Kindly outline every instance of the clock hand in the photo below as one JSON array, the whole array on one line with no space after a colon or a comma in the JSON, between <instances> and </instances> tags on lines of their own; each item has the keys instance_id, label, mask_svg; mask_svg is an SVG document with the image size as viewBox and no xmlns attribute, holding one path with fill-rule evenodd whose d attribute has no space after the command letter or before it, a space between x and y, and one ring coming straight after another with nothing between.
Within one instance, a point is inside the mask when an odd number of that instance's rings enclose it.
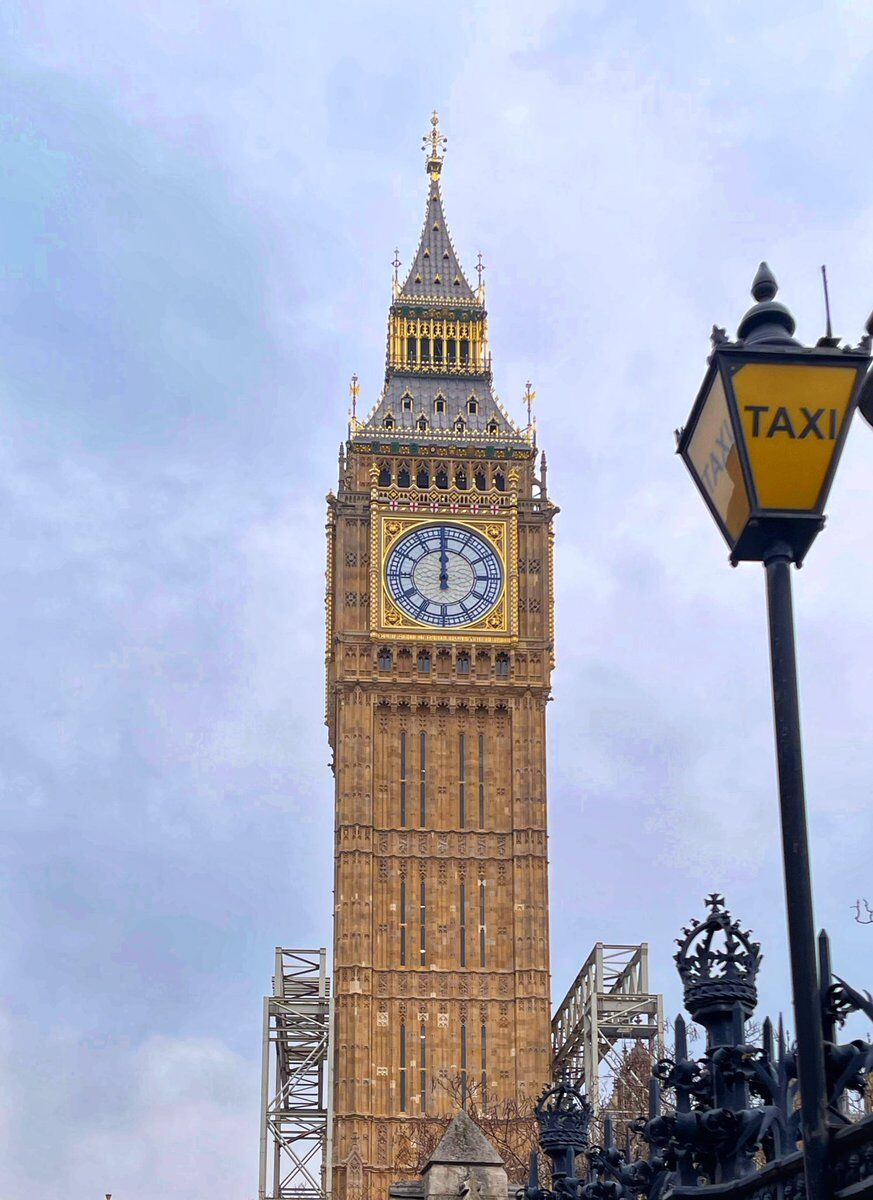
<instances>
[{"instance_id":1,"label":"clock hand","mask_svg":"<svg viewBox=\"0 0 873 1200\"><path fill-rule=\"evenodd\" d=\"M441 525L440 534L440 575L439 577L441 590L447 590L448 586L448 582L446 542L445 527Z\"/></svg>"}]
</instances>

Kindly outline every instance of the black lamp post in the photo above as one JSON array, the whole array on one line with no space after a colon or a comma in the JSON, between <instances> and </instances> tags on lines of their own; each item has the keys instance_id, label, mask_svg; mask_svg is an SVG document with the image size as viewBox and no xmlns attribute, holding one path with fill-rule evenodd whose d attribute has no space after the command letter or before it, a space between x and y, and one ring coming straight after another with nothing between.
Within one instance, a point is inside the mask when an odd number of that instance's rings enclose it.
<instances>
[{"instance_id":1,"label":"black lamp post","mask_svg":"<svg viewBox=\"0 0 873 1200\"><path fill-rule=\"evenodd\" d=\"M815 347L805 348L794 339L795 322L788 309L775 300L777 281L763 262L751 287L756 303L741 321L736 342L715 328L709 366L685 428L678 433L678 450L728 544L733 566L740 561L762 561L766 570L773 693L788 928L801 1096L801 1119L808 1200L828 1200L831 1190L826 1112L827 1096L804 794L790 574L790 563L799 566L825 521L823 510L870 361L870 334L855 348L839 349L839 339L824 336Z\"/></svg>"}]
</instances>

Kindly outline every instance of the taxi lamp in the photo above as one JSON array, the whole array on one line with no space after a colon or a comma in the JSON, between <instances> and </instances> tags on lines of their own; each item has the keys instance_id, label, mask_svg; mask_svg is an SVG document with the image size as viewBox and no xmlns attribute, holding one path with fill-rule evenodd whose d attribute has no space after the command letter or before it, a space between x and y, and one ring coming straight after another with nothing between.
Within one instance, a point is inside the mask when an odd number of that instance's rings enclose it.
<instances>
[{"instance_id":1,"label":"taxi lamp","mask_svg":"<svg viewBox=\"0 0 873 1200\"><path fill-rule=\"evenodd\" d=\"M799 565L824 523L824 508L855 407L861 404L863 415L873 423L873 375L868 375L873 337L871 320L859 347L841 349L830 331L813 347L804 347L794 339L795 322L789 310L775 300L778 285L767 264L762 262L751 287L755 303L740 322L736 341L731 342L722 329L714 329L708 369L685 428L677 432L678 450L730 548L730 562L761 561L765 568L787 923L797 1041L801 1128L807 1200L828 1200L833 1195L821 994L818 972L805 799L790 564Z\"/></svg>"},{"instance_id":2,"label":"taxi lamp","mask_svg":"<svg viewBox=\"0 0 873 1200\"><path fill-rule=\"evenodd\" d=\"M787 308L774 299L778 284L766 263L761 263L750 290L756 302L739 323L736 342L728 340L723 329L714 328L708 369L685 427L677 433L677 448L730 548L731 562L764 560L771 545L787 545L798 567L825 521L824 508L870 360L871 326L858 347L838 348L839 339L827 336L808 349L794 339L795 320ZM867 387L863 414L873 425L873 390Z\"/></svg>"}]
</instances>

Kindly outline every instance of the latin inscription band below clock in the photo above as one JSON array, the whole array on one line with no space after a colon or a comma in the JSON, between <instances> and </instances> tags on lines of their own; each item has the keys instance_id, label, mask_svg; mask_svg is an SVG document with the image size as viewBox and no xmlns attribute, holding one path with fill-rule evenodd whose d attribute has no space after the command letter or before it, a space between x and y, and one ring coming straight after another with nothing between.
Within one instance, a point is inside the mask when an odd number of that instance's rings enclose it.
<instances>
[{"instance_id":1,"label":"latin inscription band below clock","mask_svg":"<svg viewBox=\"0 0 873 1200\"><path fill-rule=\"evenodd\" d=\"M484 617L499 599L503 583L503 571L499 556L485 538L463 525L434 524L418 528L401 537L388 555L386 566L386 583L392 599L407 615L424 624L447 627L468 625Z\"/></svg>"}]
</instances>

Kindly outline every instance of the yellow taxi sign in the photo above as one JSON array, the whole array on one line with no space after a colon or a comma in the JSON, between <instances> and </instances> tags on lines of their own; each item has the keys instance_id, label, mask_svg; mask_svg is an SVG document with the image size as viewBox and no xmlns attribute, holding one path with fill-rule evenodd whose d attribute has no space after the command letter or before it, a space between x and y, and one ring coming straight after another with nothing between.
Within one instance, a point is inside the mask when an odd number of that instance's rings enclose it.
<instances>
[{"instance_id":1,"label":"yellow taxi sign","mask_svg":"<svg viewBox=\"0 0 873 1200\"><path fill-rule=\"evenodd\" d=\"M759 508L789 511L809 511L817 509L844 426L858 375L856 366L797 364L778 362L746 363L733 372L732 384L749 463L752 484Z\"/></svg>"},{"instance_id":2,"label":"yellow taxi sign","mask_svg":"<svg viewBox=\"0 0 873 1200\"><path fill-rule=\"evenodd\" d=\"M720 373L716 372L688 444L687 456L700 489L729 535L729 540L736 541L749 516L749 502L723 381Z\"/></svg>"}]
</instances>

